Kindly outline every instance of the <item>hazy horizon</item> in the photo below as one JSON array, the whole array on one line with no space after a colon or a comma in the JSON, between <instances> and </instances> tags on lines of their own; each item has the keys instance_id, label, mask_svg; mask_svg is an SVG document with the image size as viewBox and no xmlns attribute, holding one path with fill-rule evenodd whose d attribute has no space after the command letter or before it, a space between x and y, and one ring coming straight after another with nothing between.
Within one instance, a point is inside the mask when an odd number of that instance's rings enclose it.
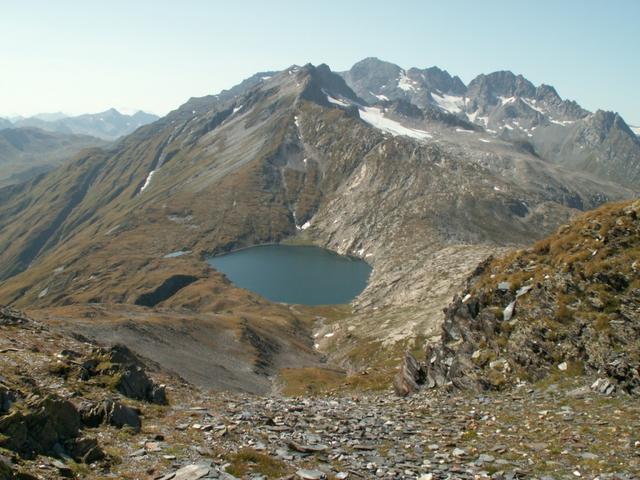
<instances>
[{"instance_id":1,"label":"hazy horizon","mask_svg":"<svg viewBox=\"0 0 640 480\"><path fill-rule=\"evenodd\" d=\"M640 125L640 100L635 93L635 81L640 75L640 64L633 49L640 43L640 2L620 1L606 5L595 1L540 2L514 7L511 2L496 1L486 5L468 1L451 6L435 2L397 1L392 10L384 2L326 2L320 10L310 3L281 1L277 8L253 1L218 8L210 2L192 0L173 5L160 5L146 0L130 4L121 0L92 6L63 0L54 4L36 0L5 6L0 23L0 45L5 45L0 64L3 73L0 91L0 118L60 112L70 115L101 112L113 107L126 114L139 110L163 116L192 97L214 94L233 86L258 71L281 70L293 65L326 63L335 71L345 70L364 57L375 56L405 68L437 66L469 83L477 74L508 69L538 84L552 84L562 97L575 100L588 110L605 109L619 112L631 125Z\"/></svg>"}]
</instances>

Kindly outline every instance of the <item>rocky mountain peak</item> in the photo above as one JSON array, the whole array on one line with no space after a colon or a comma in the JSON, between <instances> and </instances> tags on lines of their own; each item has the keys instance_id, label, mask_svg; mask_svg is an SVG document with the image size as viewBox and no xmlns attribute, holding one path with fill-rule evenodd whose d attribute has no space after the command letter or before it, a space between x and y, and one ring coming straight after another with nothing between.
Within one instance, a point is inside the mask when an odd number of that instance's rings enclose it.
<instances>
[{"instance_id":1,"label":"rocky mountain peak","mask_svg":"<svg viewBox=\"0 0 640 480\"><path fill-rule=\"evenodd\" d=\"M322 105L326 105L328 96L339 101L342 99L361 104L366 103L356 95L341 76L333 72L328 65L322 64L315 67L309 64L302 69L298 76L308 76L309 79L302 94L302 97L316 102Z\"/></svg>"},{"instance_id":2,"label":"rocky mountain peak","mask_svg":"<svg viewBox=\"0 0 640 480\"><path fill-rule=\"evenodd\" d=\"M436 66L433 66L422 70L416 68L412 68L407 71L407 75L411 78L415 78L417 76L421 77L426 87L430 90L438 91L440 93L458 95L464 95L466 91L466 87L462 81L458 76L452 76L445 70L443 70Z\"/></svg>"},{"instance_id":3,"label":"rocky mountain peak","mask_svg":"<svg viewBox=\"0 0 640 480\"><path fill-rule=\"evenodd\" d=\"M510 71L498 71L486 75L482 74L478 76L469 83L468 90L468 95L482 97L489 101L495 101L498 96L509 97L515 96L530 98L535 96L536 90L535 86L521 75L516 75Z\"/></svg>"},{"instance_id":4,"label":"rocky mountain peak","mask_svg":"<svg viewBox=\"0 0 640 480\"><path fill-rule=\"evenodd\" d=\"M595 113L587 118L587 124L591 127L601 132L606 135L613 130L620 130L634 138L635 134L620 115L617 112L598 110Z\"/></svg>"},{"instance_id":5,"label":"rocky mountain peak","mask_svg":"<svg viewBox=\"0 0 640 480\"><path fill-rule=\"evenodd\" d=\"M354 64L349 71L349 76L352 81L366 80L370 82L375 82L386 81L397 77L402 69L397 65L390 62L384 61L374 57L368 57Z\"/></svg>"},{"instance_id":6,"label":"rocky mountain peak","mask_svg":"<svg viewBox=\"0 0 640 480\"><path fill-rule=\"evenodd\" d=\"M549 85L545 84L540 84L536 90L535 97L537 100L554 102L560 100L561 100L555 88Z\"/></svg>"}]
</instances>

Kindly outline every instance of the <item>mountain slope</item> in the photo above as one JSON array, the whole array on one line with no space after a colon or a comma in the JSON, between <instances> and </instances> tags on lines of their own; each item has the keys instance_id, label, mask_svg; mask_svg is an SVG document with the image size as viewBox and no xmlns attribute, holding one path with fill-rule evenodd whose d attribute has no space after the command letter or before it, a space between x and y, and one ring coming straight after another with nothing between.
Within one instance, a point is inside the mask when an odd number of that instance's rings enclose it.
<instances>
[{"instance_id":1,"label":"mountain slope","mask_svg":"<svg viewBox=\"0 0 640 480\"><path fill-rule=\"evenodd\" d=\"M438 325L435 315L478 261L490 253L537 238L553 230L580 209L592 208L607 200L632 197L634 191L543 160L521 145L451 121L451 114L432 115L430 108L399 102L369 106L330 67L306 65L269 75L260 74L228 92L191 100L162 119L141 128L110 147L90 151L74 162L31 182L0 191L0 300L23 307L45 309L60 308L84 312L87 304L102 304L98 317L107 318L109 311L129 311L128 317L147 323L147 316L188 320L202 311L212 314L201 326L230 335L255 353L255 361L272 376L287 357L314 361L309 318L322 318L328 336L318 344L340 361L353 362L371 358L344 353L376 342L388 347L416 336L435 333ZM375 267L369 286L353 305L355 311L340 319L273 304L232 286L204 262L208 254L292 237L364 258ZM141 347L167 361L176 353L161 337ZM210 374L196 377L201 384L222 386L214 368ZM135 327L112 330L119 340L131 340ZM238 385L243 374L235 369L224 386ZM155 299L150 309L134 306L141 297ZM167 253L190 250L190 254L168 259ZM255 328L261 315L264 321L260 330Z\"/></svg>"},{"instance_id":2,"label":"mountain slope","mask_svg":"<svg viewBox=\"0 0 640 480\"><path fill-rule=\"evenodd\" d=\"M640 200L608 205L583 215L532 247L485 263L468 279L466 289L447 308L440 342L430 347L427 354L428 381L431 386L450 384L465 388L501 389L524 380L536 381L548 376L588 374L604 377L599 384L640 395L640 285L638 273L640 266Z\"/></svg>"},{"instance_id":3,"label":"mountain slope","mask_svg":"<svg viewBox=\"0 0 640 480\"><path fill-rule=\"evenodd\" d=\"M83 135L66 134L46 132L36 128L7 128L0 131L0 187L24 181L37 175L51 170L64 161L70 158L83 149L105 145L105 142L97 138Z\"/></svg>"}]
</instances>

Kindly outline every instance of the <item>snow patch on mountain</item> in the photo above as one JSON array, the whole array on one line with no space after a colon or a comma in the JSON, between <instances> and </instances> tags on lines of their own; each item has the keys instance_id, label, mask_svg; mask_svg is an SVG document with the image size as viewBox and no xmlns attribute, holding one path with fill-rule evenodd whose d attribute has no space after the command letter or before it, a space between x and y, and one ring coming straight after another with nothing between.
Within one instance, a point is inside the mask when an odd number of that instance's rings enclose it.
<instances>
[{"instance_id":1,"label":"snow patch on mountain","mask_svg":"<svg viewBox=\"0 0 640 480\"><path fill-rule=\"evenodd\" d=\"M534 110L546 116L546 112L544 111L535 104L538 102L534 99L530 99L522 98L523 102L528 106Z\"/></svg>"},{"instance_id":2,"label":"snow patch on mountain","mask_svg":"<svg viewBox=\"0 0 640 480\"><path fill-rule=\"evenodd\" d=\"M381 95L375 94L376 93L370 91L369 93L375 97L379 100L384 101L389 101L389 99L387 96L380 94Z\"/></svg>"},{"instance_id":3,"label":"snow patch on mountain","mask_svg":"<svg viewBox=\"0 0 640 480\"><path fill-rule=\"evenodd\" d=\"M630 126L631 130L638 136L640 136L640 127L636 126Z\"/></svg>"},{"instance_id":4,"label":"snow patch on mountain","mask_svg":"<svg viewBox=\"0 0 640 480\"><path fill-rule=\"evenodd\" d=\"M362 120L378 129L389 133L395 136L407 136L412 138L424 140L432 138L432 135L425 131L409 128L394 120L385 117L381 109L376 107L364 107L360 109L360 116Z\"/></svg>"},{"instance_id":5,"label":"snow patch on mountain","mask_svg":"<svg viewBox=\"0 0 640 480\"><path fill-rule=\"evenodd\" d=\"M151 170L145 180L145 182L141 188L140 193L142 193L150 184L152 178L155 173L155 170Z\"/></svg>"},{"instance_id":6,"label":"snow patch on mountain","mask_svg":"<svg viewBox=\"0 0 640 480\"><path fill-rule=\"evenodd\" d=\"M417 89L414 85L414 81L409 78L404 70L402 70L400 74L400 76L398 80L398 88L399 88L405 91L414 91Z\"/></svg>"},{"instance_id":7,"label":"snow patch on mountain","mask_svg":"<svg viewBox=\"0 0 640 480\"><path fill-rule=\"evenodd\" d=\"M563 126L571 125L572 124L576 122L572 120L557 120L550 118L549 117L549 121L552 123Z\"/></svg>"},{"instance_id":8,"label":"snow patch on mountain","mask_svg":"<svg viewBox=\"0 0 640 480\"><path fill-rule=\"evenodd\" d=\"M516 101L516 97L509 97L499 96L500 103L503 105L507 105L508 104L513 103Z\"/></svg>"},{"instance_id":9,"label":"snow patch on mountain","mask_svg":"<svg viewBox=\"0 0 640 480\"><path fill-rule=\"evenodd\" d=\"M350 103L348 103L340 99L335 98L327 94L327 99L330 103L338 105L343 107L347 107L350 106Z\"/></svg>"},{"instance_id":10,"label":"snow patch on mountain","mask_svg":"<svg viewBox=\"0 0 640 480\"><path fill-rule=\"evenodd\" d=\"M431 95L440 108L448 112L453 114L458 113L463 111L464 105L464 98L461 96L448 95L446 94L440 95L432 91Z\"/></svg>"}]
</instances>

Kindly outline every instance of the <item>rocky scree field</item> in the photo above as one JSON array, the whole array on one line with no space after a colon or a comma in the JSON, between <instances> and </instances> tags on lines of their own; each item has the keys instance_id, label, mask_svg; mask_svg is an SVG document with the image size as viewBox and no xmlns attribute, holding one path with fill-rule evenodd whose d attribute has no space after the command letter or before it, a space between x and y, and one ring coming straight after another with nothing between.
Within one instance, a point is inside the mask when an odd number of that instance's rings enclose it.
<instances>
[{"instance_id":1,"label":"rocky scree field","mask_svg":"<svg viewBox=\"0 0 640 480\"><path fill-rule=\"evenodd\" d=\"M639 474L638 403L619 390L613 396L582 388L584 379L569 375L554 377L551 381L524 385L501 391L423 390L405 399L394 396L391 391L343 395L259 396L229 392L214 393L191 385L119 345L107 347L34 320L20 312L2 307L0 311L0 366L0 478L9 480L77 478L170 479L334 479L357 478L435 479L576 478L632 479Z\"/></svg>"}]
</instances>

